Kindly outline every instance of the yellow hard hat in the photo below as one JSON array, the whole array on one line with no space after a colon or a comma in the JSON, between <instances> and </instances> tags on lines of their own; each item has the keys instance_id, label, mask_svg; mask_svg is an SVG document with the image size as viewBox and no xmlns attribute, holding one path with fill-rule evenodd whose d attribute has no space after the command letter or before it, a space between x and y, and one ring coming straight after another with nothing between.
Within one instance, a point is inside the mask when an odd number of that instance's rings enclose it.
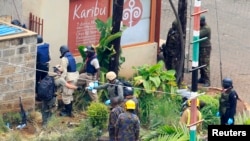
<instances>
[{"instance_id":1,"label":"yellow hard hat","mask_svg":"<svg viewBox=\"0 0 250 141\"><path fill-rule=\"evenodd\" d=\"M201 100L197 99L196 104L197 107L200 107L200 101ZM191 104L191 100L188 100L187 103L187 104L190 108Z\"/></svg>"},{"instance_id":2,"label":"yellow hard hat","mask_svg":"<svg viewBox=\"0 0 250 141\"><path fill-rule=\"evenodd\" d=\"M115 72L111 71L106 74L106 79L110 80L110 81L114 80L117 76L116 76Z\"/></svg>"},{"instance_id":3,"label":"yellow hard hat","mask_svg":"<svg viewBox=\"0 0 250 141\"><path fill-rule=\"evenodd\" d=\"M127 102L126 100L125 107L126 109L130 109L135 110L136 109L136 105L134 101L132 100L128 100Z\"/></svg>"}]
</instances>

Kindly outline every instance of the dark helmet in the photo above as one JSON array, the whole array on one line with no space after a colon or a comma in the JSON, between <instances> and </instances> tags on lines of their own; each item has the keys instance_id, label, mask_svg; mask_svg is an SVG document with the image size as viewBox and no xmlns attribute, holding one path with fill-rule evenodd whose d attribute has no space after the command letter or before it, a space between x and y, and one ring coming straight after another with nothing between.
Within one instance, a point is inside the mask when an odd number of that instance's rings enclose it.
<instances>
[{"instance_id":1,"label":"dark helmet","mask_svg":"<svg viewBox=\"0 0 250 141\"><path fill-rule=\"evenodd\" d=\"M12 20L11 23L11 24L22 27L21 22L19 20L15 19L16 20Z\"/></svg>"},{"instance_id":2,"label":"dark helmet","mask_svg":"<svg viewBox=\"0 0 250 141\"><path fill-rule=\"evenodd\" d=\"M37 35L37 42L38 44L43 42L43 37L41 35Z\"/></svg>"},{"instance_id":3,"label":"dark helmet","mask_svg":"<svg viewBox=\"0 0 250 141\"><path fill-rule=\"evenodd\" d=\"M224 88L226 89L232 87L233 85L232 79L230 78L224 78L222 82L223 89Z\"/></svg>"},{"instance_id":4,"label":"dark helmet","mask_svg":"<svg viewBox=\"0 0 250 141\"><path fill-rule=\"evenodd\" d=\"M61 57L67 52L69 52L68 46L64 45L63 44L60 48Z\"/></svg>"},{"instance_id":5,"label":"dark helmet","mask_svg":"<svg viewBox=\"0 0 250 141\"><path fill-rule=\"evenodd\" d=\"M178 24L177 20L174 20L172 23L172 27L173 27L177 28Z\"/></svg>"},{"instance_id":6,"label":"dark helmet","mask_svg":"<svg viewBox=\"0 0 250 141\"><path fill-rule=\"evenodd\" d=\"M94 53L95 51L95 49L91 46L87 46L84 50L85 52L89 52Z\"/></svg>"},{"instance_id":7,"label":"dark helmet","mask_svg":"<svg viewBox=\"0 0 250 141\"><path fill-rule=\"evenodd\" d=\"M91 46L87 46L84 50L87 54L88 57L92 57L95 53L95 49Z\"/></svg>"},{"instance_id":8,"label":"dark helmet","mask_svg":"<svg viewBox=\"0 0 250 141\"><path fill-rule=\"evenodd\" d=\"M133 95L134 92L132 87L125 87L124 90L124 94L125 98L127 96Z\"/></svg>"},{"instance_id":9,"label":"dark helmet","mask_svg":"<svg viewBox=\"0 0 250 141\"><path fill-rule=\"evenodd\" d=\"M206 24L206 20L205 16L201 16L200 19L200 25L202 26Z\"/></svg>"}]
</instances>

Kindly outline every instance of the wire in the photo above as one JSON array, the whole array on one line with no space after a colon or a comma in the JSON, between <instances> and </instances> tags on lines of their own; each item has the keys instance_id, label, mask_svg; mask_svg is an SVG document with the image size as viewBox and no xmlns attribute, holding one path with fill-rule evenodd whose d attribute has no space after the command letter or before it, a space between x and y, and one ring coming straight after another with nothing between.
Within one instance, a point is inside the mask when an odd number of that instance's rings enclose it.
<instances>
[{"instance_id":1,"label":"wire","mask_svg":"<svg viewBox=\"0 0 250 141\"><path fill-rule=\"evenodd\" d=\"M18 65L4 61L0 61L2 63L13 66L24 68L31 70L34 70L42 72L50 73L54 73L55 72L41 70L32 68L31 67L27 67L19 65ZM152 90L151 89L152 93L159 93L163 94L176 95L184 97L182 96L184 95L177 93L173 93L161 91L154 90L156 91ZM150 90L137 87L131 87L134 89L145 91L150 91ZM88 79L77 78L79 79L77 80L92 81L94 80ZM122 85L117 84L113 84L109 83L109 85L117 86L121 86ZM108 83L102 82L98 82L102 85L102 84L106 84ZM125 87L127 86L122 86L124 87ZM17 82L19 81L14 81ZM191 94L191 91L190 92Z\"/></svg>"},{"instance_id":2,"label":"wire","mask_svg":"<svg viewBox=\"0 0 250 141\"><path fill-rule=\"evenodd\" d=\"M17 9L16 4L14 0L12 0L15 7L15 8L17 15L19 21L20 21L20 17L18 12Z\"/></svg>"},{"instance_id":3,"label":"wire","mask_svg":"<svg viewBox=\"0 0 250 141\"><path fill-rule=\"evenodd\" d=\"M219 53L220 57L219 55L220 59L220 77L222 83L222 63L221 59L222 61L221 57L221 53L220 38L219 26L218 19L218 13L217 0L215 0L216 15L217 30L218 39L217 37L218 41L219 49Z\"/></svg>"}]
</instances>

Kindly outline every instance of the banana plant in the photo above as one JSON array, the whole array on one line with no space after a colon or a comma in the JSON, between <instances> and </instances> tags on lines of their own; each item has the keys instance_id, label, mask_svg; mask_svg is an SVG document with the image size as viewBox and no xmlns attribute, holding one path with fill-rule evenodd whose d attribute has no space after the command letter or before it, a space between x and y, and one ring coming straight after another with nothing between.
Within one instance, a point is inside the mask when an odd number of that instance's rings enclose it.
<instances>
[{"instance_id":1,"label":"banana plant","mask_svg":"<svg viewBox=\"0 0 250 141\"><path fill-rule=\"evenodd\" d=\"M92 45L96 50L98 59L101 67L101 71L104 73L106 73L108 71L109 63L111 56L112 56L117 53L111 43L114 40L122 36L122 32L126 29L125 25L124 28L123 26L120 32L115 32L117 33L112 34L112 18L108 18L106 22L103 21L97 18L95 21L97 30L100 32L100 36L99 43L96 45ZM78 48L79 51L83 59L83 62L86 58L86 54L85 56L84 50L85 46L84 45L80 45ZM120 62L119 66L120 68L121 64L125 62L125 58L121 56L121 52L120 54L119 61ZM81 66L80 64L79 66Z\"/></svg>"},{"instance_id":2,"label":"banana plant","mask_svg":"<svg viewBox=\"0 0 250 141\"><path fill-rule=\"evenodd\" d=\"M141 87L144 89L146 93L150 94L154 93L158 91L162 91L168 94L173 94L177 88L177 85L175 81L175 70L169 70L167 71L163 70L164 66L164 62L163 61L159 61L158 63L152 66L146 65L141 66L137 67L133 67L133 69L135 69L137 73L135 74L134 81L134 85L137 86Z\"/></svg>"}]
</instances>

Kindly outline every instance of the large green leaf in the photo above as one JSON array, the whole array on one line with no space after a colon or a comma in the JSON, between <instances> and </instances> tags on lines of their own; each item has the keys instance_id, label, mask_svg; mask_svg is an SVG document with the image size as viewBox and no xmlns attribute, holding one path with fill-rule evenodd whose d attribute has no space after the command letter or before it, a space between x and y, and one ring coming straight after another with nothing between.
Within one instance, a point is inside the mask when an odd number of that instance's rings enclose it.
<instances>
[{"instance_id":1,"label":"large green leaf","mask_svg":"<svg viewBox=\"0 0 250 141\"><path fill-rule=\"evenodd\" d=\"M150 75L149 80L153 82L156 88L158 88L160 86L161 82L160 78L158 77L160 76L151 77Z\"/></svg>"}]
</instances>

